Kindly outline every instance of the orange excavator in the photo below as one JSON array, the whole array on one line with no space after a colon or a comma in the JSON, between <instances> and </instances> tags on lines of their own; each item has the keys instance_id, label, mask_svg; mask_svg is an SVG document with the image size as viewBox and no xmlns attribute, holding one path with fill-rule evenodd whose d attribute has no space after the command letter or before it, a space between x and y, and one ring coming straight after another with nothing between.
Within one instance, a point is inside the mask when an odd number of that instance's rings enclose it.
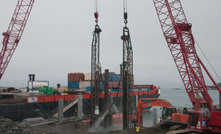
<instances>
[{"instance_id":1,"label":"orange excavator","mask_svg":"<svg viewBox=\"0 0 221 134\"><path fill-rule=\"evenodd\" d=\"M167 118L168 116L172 116L172 119L170 119L174 122L184 123L187 124L189 120L189 115L184 113L180 113L179 110L178 110L169 102L167 100L154 98L140 98L137 104L137 111L136 118L137 126L141 127L142 121L143 108L151 108L153 106L158 106L163 107L163 116L162 114L163 120ZM148 102L143 102L146 101Z\"/></svg>"}]
</instances>

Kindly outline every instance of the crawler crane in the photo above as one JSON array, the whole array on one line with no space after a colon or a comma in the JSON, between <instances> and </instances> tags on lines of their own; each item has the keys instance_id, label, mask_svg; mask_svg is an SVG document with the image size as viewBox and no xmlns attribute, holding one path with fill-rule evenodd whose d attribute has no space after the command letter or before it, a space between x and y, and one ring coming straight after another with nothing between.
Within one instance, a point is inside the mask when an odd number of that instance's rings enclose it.
<instances>
[{"instance_id":1,"label":"crawler crane","mask_svg":"<svg viewBox=\"0 0 221 134\"><path fill-rule=\"evenodd\" d=\"M195 47L195 43L192 32L192 24L188 22L184 13L180 0L153 0L155 7L161 26L163 33L177 68L180 75L189 97L192 103L194 111L189 111L189 128L192 128L198 131L210 131L214 132L221 133L221 111L217 107L213 105L213 100L209 94L207 90L206 84L204 78L201 68L203 68L206 73L215 86L217 90L221 93L220 89L208 71L203 63L197 55Z\"/></svg>"},{"instance_id":2,"label":"crawler crane","mask_svg":"<svg viewBox=\"0 0 221 134\"><path fill-rule=\"evenodd\" d=\"M17 47L22 35L28 19L33 6L35 0L18 0L15 10L8 28L7 32L4 32L3 34L4 38L2 43L0 55L0 81L9 63L11 58L15 51L16 47Z\"/></svg>"}]
</instances>

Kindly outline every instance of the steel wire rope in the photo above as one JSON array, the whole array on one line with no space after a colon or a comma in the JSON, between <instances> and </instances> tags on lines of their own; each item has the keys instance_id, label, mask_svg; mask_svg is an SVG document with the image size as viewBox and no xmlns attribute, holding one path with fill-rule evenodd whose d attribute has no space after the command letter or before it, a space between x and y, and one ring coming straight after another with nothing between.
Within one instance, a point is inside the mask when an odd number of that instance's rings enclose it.
<instances>
[{"instance_id":1,"label":"steel wire rope","mask_svg":"<svg viewBox=\"0 0 221 134\"><path fill-rule=\"evenodd\" d=\"M127 12L127 0L123 0L123 8L124 12Z\"/></svg>"},{"instance_id":2,"label":"steel wire rope","mask_svg":"<svg viewBox=\"0 0 221 134\"><path fill-rule=\"evenodd\" d=\"M212 65L203 51L196 40L194 38L194 40L196 43L198 47L202 53L206 60L209 64L212 69L219 80L220 82L221 80L221 79L218 75L216 71Z\"/></svg>"},{"instance_id":3,"label":"steel wire rope","mask_svg":"<svg viewBox=\"0 0 221 134\"><path fill-rule=\"evenodd\" d=\"M98 0L94 0L94 11L97 12L98 12Z\"/></svg>"}]
</instances>

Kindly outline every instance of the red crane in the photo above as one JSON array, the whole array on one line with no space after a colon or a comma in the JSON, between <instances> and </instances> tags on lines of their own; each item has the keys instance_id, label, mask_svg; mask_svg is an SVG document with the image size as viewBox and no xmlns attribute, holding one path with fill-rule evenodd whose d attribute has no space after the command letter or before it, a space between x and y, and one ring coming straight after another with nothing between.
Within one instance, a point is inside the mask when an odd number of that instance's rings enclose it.
<instances>
[{"instance_id":1,"label":"red crane","mask_svg":"<svg viewBox=\"0 0 221 134\"><path fill-rule=\"evenodd\" d=\"M8 28L7 32L4 32L3 34L4 38L2 44L2 49L0 53L0 81L9 63L16 48L17 47L22 35L28 19L32 8L35 0L18 0L15 10Z\"/></svg>"},{"instance_id":2,"label":"red crane","mask_svg":"<svg viewBox=\"0 0 221 134\"><path fill-rule=\"evenodd\" d=\"M213 104L213 101L208 92L204 78L201 68L203 68L219 92L221 93L220 89L196 53L195 44L191 28L192 24L188 22L184 13L180 0L153 0L158 17L167 43L176 65L180 75L185 87L193 106L194 110L192 113L194 115L189 117L195 118L193 123L189 126L198 130L211 130L215 132L221 132L221 112L216 112L216 108Z\"/></svg>"}]
</instances>

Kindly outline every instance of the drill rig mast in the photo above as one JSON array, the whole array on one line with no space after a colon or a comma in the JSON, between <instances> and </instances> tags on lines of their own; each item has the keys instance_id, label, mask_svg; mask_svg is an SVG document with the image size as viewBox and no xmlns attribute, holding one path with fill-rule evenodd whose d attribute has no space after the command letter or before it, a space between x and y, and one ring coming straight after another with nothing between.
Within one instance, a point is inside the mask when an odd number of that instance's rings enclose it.
<instances>
[{"instance_id":1,"label":"drill rig mast","mask_svg":"<svg viewBox=\"0 0 221 134\"><path fill-rule=\"evenodd\" d=\"M93 33L93 37L91 49L91 80L92 104L92 109L93 113L91 114L99 114L99 99L100 83L102 80L101 72L100 57L100 32L102 31L99 26L98 23L98 13L97 10L94 14L96 20L94 21L96 22L95 29Z\"/></svg>"},{"instance_id":2,"label":"drill rig mast","mask_svg":"<svg viewBox=\"0 0 221 134\"><path fill-rule=\"evenodd\" d=\"M132 118L133 110L133 99L131 94L132 90L132 82L131 78L133 75L133 51L132 46L129 29L127 26L128 21L127 18L127 4L125 0L124 2L124 20L125 26L123 29L123 36L121 36L121 38L123 41L123 65L122 69L123 81L123 128L124 130L129 128L129 120L130 115Z\"/></svg>"},{"instance_id":3,"label":"drill rig mast","mask_svg":"<svg viewBox=\"0 0 221 134\"><path fill-rule=\"evenodd\" d=\"M33 6L35 0L18 0L15 10L8 28L7 32L4 32L3 34L4 38L2 44L2 46L0 54L0 81L13 55L16 48L17 47L22 35L28 19Z\"/></svg>"}]
</instances>

